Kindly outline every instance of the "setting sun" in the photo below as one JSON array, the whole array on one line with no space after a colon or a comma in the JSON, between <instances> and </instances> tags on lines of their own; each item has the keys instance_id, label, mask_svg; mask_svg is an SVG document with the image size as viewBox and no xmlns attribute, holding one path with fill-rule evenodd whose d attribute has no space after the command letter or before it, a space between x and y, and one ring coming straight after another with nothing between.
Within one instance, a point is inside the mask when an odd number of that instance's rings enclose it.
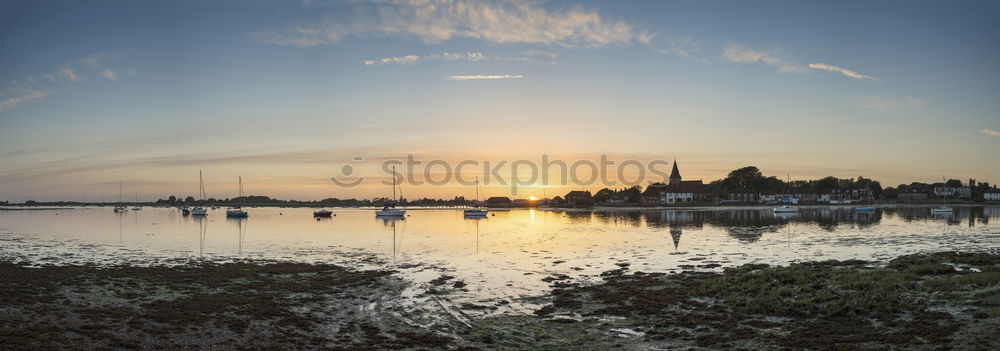
<instances>
[{"instance_id":1,"label":"setting sun","mask_svg":"<svg viewBox=\"0 0 1000 351\"><path fill-rule=\"evenodd\" d=\"M529 196L529 200L534 201L536 201L538 198L535 196Z\"/></svg>"}]
</instances>

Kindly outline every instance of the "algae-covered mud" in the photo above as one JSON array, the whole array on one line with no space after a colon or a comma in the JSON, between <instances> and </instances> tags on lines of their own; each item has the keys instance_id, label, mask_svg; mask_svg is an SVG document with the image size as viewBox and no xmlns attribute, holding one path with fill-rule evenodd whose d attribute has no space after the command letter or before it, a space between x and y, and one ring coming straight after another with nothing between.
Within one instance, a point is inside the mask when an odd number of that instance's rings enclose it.
<instances>
[{"instance_id":1,"label":"algae-covered mud","mask_svg":"<svg viewBox=\"0 0 1000 351\"><path fill-rule=\"evenodd\" d=\"M475 349L525 350L662 349L1000 349L1000 252L943 252L902 256L887 262L823 261L777 266L749 264L718 271L638 272L626 263L589 281L572 280L564 276L550 276L551 293L541 298L545 306L530 313L475 313L511 302L468 304L445 309L450 295L462 292L467 283L444 275L418 286L389 270L354 270L332 265L280 262L193 263L184 265L143 267L51 266L34 267L15 262L0 263L0 349L108 348L123 349L228 348L269 348L402 350Z\"/></svg>"}]
</instances>

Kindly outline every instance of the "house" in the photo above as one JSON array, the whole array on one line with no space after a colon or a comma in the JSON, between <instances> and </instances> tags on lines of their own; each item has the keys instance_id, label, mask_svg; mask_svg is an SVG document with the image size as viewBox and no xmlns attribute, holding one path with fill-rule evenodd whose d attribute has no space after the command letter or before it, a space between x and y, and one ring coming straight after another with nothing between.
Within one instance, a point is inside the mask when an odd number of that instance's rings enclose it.
<instances>
[{"instance_id":1,"label":"house","mask_svg":"<svg viewBox=\"0 0 1000 351\"><path fill-rule=\"evenodd\" d=\"M730 192L726 194L724 202L741 203L755 203L759 201L759 194L757 193L744 190L738 191Z\"/></svg>"},{"instance_id":2,"label":"house","mask_svg":"<svg viewBox=\"0 0 1000 351\"><path fill-rule=\"evenodd\" d=\"M933 187L927 184L914 182L909 185L902 185L898 188L899 192L897 196L897 201L904 202L923 201L928 200L933 192Z\"/></svg>"},{"instance_id":3,"label":"house","mask_svg":"<svg viewBox=\"0 0 1000 351\"><path fill-rule=\"evenodd\" d=\"M713 198L704 192L704 183L700 180L683 180L680 174L677 161L675 159L672 171L667 184L661 183L654 183L649 185L643 193L641 197L641 202L646 205L668 205L688 203L699 201L709 200Z\"/></svg>"},{"instance_id":4,"label":"house","mask_svg":"<svg viewBox=\"0 0 1000 351\"><path fill-rule=\"evenodd\" d=\"M949 186L945 183L933 183L933 194L939 198L961 198L966 199L971 198L972 192L970 188L966 187L955 187Z\"/></svg>"},{"instance_id":5,"label":"house","mask_svg":"<svg viewBox=\"0 0 1000 351\"><path fill-rule=\"evenodd\" d=\"M905 202L922 201L927 200L929 196L927 193L919 192L899 192L896 199L900 202Z\"/></svg>"},{"instance_id":6,"label":"house","mask_svg":"<svg viewBox=\"0 0 1000 351\"><path fill-rule=\"evenodd\" d=\"M490 207L511 207L512 203L511 199L507 197L489 197L485 202L486 205Z\"/></svg>"},{"instance_id":7,"label":"house","mask_svg":"<svg viewBox=\"0 0 1000 351\"><path fill-rule=\"evenodd\" d=\"M999 189L995 187L994 188L987 190L984 194L984 200L987 201L1000 201L1000 189Z\"/></svg>"},{"instance_id":8,"label":"house","mask_svg":"<svg viewBox=\"0 0 1000 351\"><path fill-rule=\"evenodd\" d=\"M593 204L592 195L590 191L571 191L565 195L564 199L566 206L590 206Z\"/></svg>"}]
</instances>

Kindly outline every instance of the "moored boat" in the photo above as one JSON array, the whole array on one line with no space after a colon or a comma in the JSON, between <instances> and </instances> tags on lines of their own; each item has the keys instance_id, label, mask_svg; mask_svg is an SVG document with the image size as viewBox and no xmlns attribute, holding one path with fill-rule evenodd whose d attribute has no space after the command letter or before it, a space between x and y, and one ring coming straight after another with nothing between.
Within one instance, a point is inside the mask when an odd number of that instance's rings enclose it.
<instances>
[{"instance_id":1,"label":"moored boat","mask_svg":"<svg viewBox=\"0 0 1000 351\"><path fill-rule=\"evenodd\" d=\"M479 207L479 181L477 176L476 181L476 203L472 208L463 210L463 216L468 217L484 217L488 215L488 210L483 208Z\"/></svg>"},{"instance_id":2,"label":"moored boat","mask_svg":"<svg viewBox=\"0 0 1000 351\"><path fill-rule=\"evenodd\" d=\"M241 175L238 179L238 192L240 200L240 206L236 206L228 208L226 214L227 218L248 218L248 213L242 210L242 207L244 199L242 180Z\"/></svg>"},{"instance_id":3,"label":"moored boat","mask_svg":"<svg viewBox=\"0 0 1000 351\"><path fill-rule=\"evenodd\" d=\"M204 183L202 173L203 172L199 171L199 195L202 206L198 206L192 209L190 213L195 216L205 216L208 214L207 209L203 207L205 202L206 194L204 188Z\"/></svg>"},{"instance_id":4,"label":"moored boat","mask_svg":"<svg viewBox=\"0 0 1000 351\"><path fill-rule=\"evenodd\" d=\"M938 206L931 209L932 214L933 213L949 213L953 212L953 208L946 206Z\"/></svg>"},{"instance_id":5,"label":"moored boat","mask_svg":"<svg viewBox=\"0 0 1000 351\"><path fill-rule=\"evenodd\" d=\"M775 213L797 213L799 208L791 206L784 205L786 206L777 207L773 209L774 214Z\"/></svg>"},{"instance_id":6,"label":"moored boat","mask_svg":"<svg viewBox=\"0 0 1000 351\"><path fill-rule=\"evenodd\" d=\"M332 217L333 212L328 210L321 210L317 211L314 211L313 214L314 217L324 217L324 218L328 217Z\"/></svg>"},{"instance_id":7,"label":"moored boat","mask_svg":"<svg viewBox=\"0 0 1000 351\"><path fill-rule=\"evenodd\" d=\"M390 202L384 206L382 210L377 210L374 214L378 217L400 217L405 216L406 210L400 209L395 208L397 184L395 169L395 167L392 168L393 178L393 196ZM402 196L400 191L400 193L400 199Z\"/></svg>"}]
</instances>

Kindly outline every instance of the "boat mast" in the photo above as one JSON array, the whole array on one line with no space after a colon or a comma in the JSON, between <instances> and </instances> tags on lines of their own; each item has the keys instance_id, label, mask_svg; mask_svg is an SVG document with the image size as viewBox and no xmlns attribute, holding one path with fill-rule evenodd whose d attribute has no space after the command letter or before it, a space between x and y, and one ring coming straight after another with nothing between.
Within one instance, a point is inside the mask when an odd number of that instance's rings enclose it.
<instances>
[{"instance_id":1,"label":"boat mast","mask_svg":"<svg viewBox=\"0 0 1000 351\"><path fill-rule=\"evenodd\" d=\"M199 170L199 195L202 205L204 205L205 200L205 196L203 179L202 170Z\"/></svg>"},{"instance_id":2,"label":"boat mast","mask_svg":"<svg viewBox=\"0 0 1000 351\"><path fill-rule=\"evenodd\" d=\"M241 208L244 204L244 198L242 181L242 177L240 176L239 175L238 180L239 186L238 184L239 190L240 202Z\"/></svg>"},{"instance_id":3,"label":"boat mast","mask_svg":"<svg viewBox=\"0 0 1000 351\"><path fill-rule=\"evenodd\" d=\"M394 165L392 169L393 171L393 190L392 203L394 203L397 201L396 198L396 176L395 167Z\"/></svg>"}]
</instances>

